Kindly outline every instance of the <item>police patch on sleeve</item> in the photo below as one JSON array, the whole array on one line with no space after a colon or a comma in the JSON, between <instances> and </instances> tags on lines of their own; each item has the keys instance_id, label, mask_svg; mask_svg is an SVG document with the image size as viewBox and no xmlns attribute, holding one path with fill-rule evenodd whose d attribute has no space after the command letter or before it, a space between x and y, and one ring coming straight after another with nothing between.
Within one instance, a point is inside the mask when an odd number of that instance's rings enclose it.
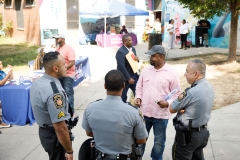
<instances>
[{"instance_id":1,"label":"police patch on sleeve","mask_svg":"<svg viewBox=\"0 0 240 160\"><path fill-rule=\"evenodd\" d=\"M65 113L62 111L60 111L58 115L58 119L63 118L61 117L65 117Z\"/></svg>"},{"instance_id":2,"label":"police patch on sleeve","mask_svg":"<svg viewBox=\"0 0 240 160\"><path fill-rule=\"evenodd\" d=\"M185 91L181 93L178 97L178 101L180 102L181 101L187 96L187 92Z\"/></svg>"},{"instance_id":3,"label":"police patch on sleeve","mask_svg":"<svg viewBox=\"0 0 240 160\"><path fill-rule=\"evenodd\" d=\"M53 98L54 103L57 109L59 109L63 107L63 98L61 94L56 94Z\"/></svg>"}]
</instances>

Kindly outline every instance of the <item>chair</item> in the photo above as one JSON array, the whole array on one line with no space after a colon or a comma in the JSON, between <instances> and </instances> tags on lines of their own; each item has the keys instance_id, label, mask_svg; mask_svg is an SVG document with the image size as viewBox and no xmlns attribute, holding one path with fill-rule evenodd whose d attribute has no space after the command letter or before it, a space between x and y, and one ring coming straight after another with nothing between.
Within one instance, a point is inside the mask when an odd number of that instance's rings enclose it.
<instances>
[{"instance_id":1,"label":"chair","mask_svg":"<svg viewBox=\"0 0 240 160\"><path fill-rule=\"evenodd\" d=\"M83 143L80 147L78 157L79 160L91 160L90 155L91 151L89 150L91 149L90 144L91 140L93 140L93 138L90 138L85 141Z\"/></svg>"}]
</instances>

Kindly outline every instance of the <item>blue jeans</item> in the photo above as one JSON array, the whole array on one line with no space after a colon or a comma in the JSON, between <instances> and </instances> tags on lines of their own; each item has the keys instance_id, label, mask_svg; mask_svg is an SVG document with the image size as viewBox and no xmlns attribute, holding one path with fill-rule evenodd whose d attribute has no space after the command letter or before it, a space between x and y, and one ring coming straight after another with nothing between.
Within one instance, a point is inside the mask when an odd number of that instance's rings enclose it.
<instances>
[{"instance_id":1,"label":"blue jeans","mask_svg":"<svg viewBox=\"0 0 240 160\"><path fill-rule=\"evenodd\" d=\"M60 82L61 82L62 86L65 91L67 95L69 104L73 114L74 112L74 95L73 84L74 80L70 77L61 77L63 78L59 78Z\"/></svg>"},{"instance_id":2,"label":"blue jeans","mask_svg":"<svg viewBox=\"0 0 240 160\"><path fill-rule=\"evenodd\" d=\"M146 124L146 129L148 133L148 135L150 131L153 126L154 140L154 145L151 152L151 156L152 160L162 160L162 157L165 146L166 136L166 130L168 122L168 119L158 119L150 117L150 118L145 116L144 117ZM145 144L143 144L142 146L141 144L142 150L142 155L144 154L145 146Z\"/></svg>"},{"instance_id":3,"label":"blue jeans","mask_svg":"<svg viewBox=\"0 0 240 160\"><path fill-rule=\"evenodd\" d=\"M135 95L136 85L139 77L138 77L137 73L136 75L135 73L133 77L130 77L134 79L134 84L129 84L128 81L125 81L125 88L123 89L122 96L122 100L125 104L127 100L127 94L129 87L131 89L135 97Z\"/></svg>"}]
</instances>

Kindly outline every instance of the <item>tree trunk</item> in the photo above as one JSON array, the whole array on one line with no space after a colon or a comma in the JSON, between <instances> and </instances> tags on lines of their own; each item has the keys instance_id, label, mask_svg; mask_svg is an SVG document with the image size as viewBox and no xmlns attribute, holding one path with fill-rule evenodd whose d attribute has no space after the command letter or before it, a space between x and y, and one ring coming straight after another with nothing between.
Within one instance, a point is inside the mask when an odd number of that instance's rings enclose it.
<instances>
[{"instance_id":1,"label":"tree trunk","mask_svg":"<svg viewBox=\"0 0 240 160\"><path fill-rule=\"evenodd\" d=\"M238 10L236 8L237 4L235 3L239 3L238 0L234 0L230 5L231 15L230 38L229 43L229 47L228 60L226 60L230 63L236 61L236 57L237 41L237 37L238 33L237 35L238 29Z\"/></svg>"}]
</instances>

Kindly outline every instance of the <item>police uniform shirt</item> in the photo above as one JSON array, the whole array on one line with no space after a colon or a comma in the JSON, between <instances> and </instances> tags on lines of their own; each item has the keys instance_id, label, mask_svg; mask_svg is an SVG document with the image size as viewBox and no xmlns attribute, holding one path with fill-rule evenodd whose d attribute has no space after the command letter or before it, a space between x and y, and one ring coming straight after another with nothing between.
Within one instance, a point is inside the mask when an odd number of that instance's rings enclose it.
<instances>
[{"instance_id":1,"label":"police uniform shirt","mask_svg":"<svg viewBox=\"0 0 240 160\"><path fill-rule=\"evenodd\" d=\"M145 139L148 135L144 123L143 118L139 114L139 110L131 106L124 103L123 102L120 96L115 96L107 95L107 98L104 100L94 102L89 105L85 111L83 116L82 127L87 131L93 133L96 146L97 149L103 153L108 154L124 154L126 155L131 153L131 145L134 144L134 140L133 135L134 135L136 139Z\"/></svg>"},{"instance_id":2,"label":"police uniform shirt","mask_svg":"<svg viewBox=\"0 0 240 160\"><path fill-rule=\"evenodd\" d=\"M195 128L199 127L205 124L209 121L211 112L213 106L214 100L214 90L211 84L204 78L199 80L192 85L193 87L185 91L179 95L178 99L174 100L172 104L172 109L178 111L182 109L186 110L183 114L179 113L177 115L178 120L185 124L183 125L188 125L188 120L192 119L192 127Z\"/></svg>"},{"instance_id":3,"label":"police uniform shirt","mask_svg":"<svg viewBox=\"0 0 240 160\"><path fill-rule=\"evenodd\" d=\"M43 123L51 127L53 123L55 123L67 120L70 118L70 114L68 112L68 107L66 95L64 90L61 85L58 79L55 78L46 74L45 73L42 77L34 81L31 87L30 92L30 99L34 115L36 121L39 126L43 127ZM54 82L56 84L57 88L59 91L59 93L54 93L52 88L50 82Z\"/></svg>"}]
</instances>

